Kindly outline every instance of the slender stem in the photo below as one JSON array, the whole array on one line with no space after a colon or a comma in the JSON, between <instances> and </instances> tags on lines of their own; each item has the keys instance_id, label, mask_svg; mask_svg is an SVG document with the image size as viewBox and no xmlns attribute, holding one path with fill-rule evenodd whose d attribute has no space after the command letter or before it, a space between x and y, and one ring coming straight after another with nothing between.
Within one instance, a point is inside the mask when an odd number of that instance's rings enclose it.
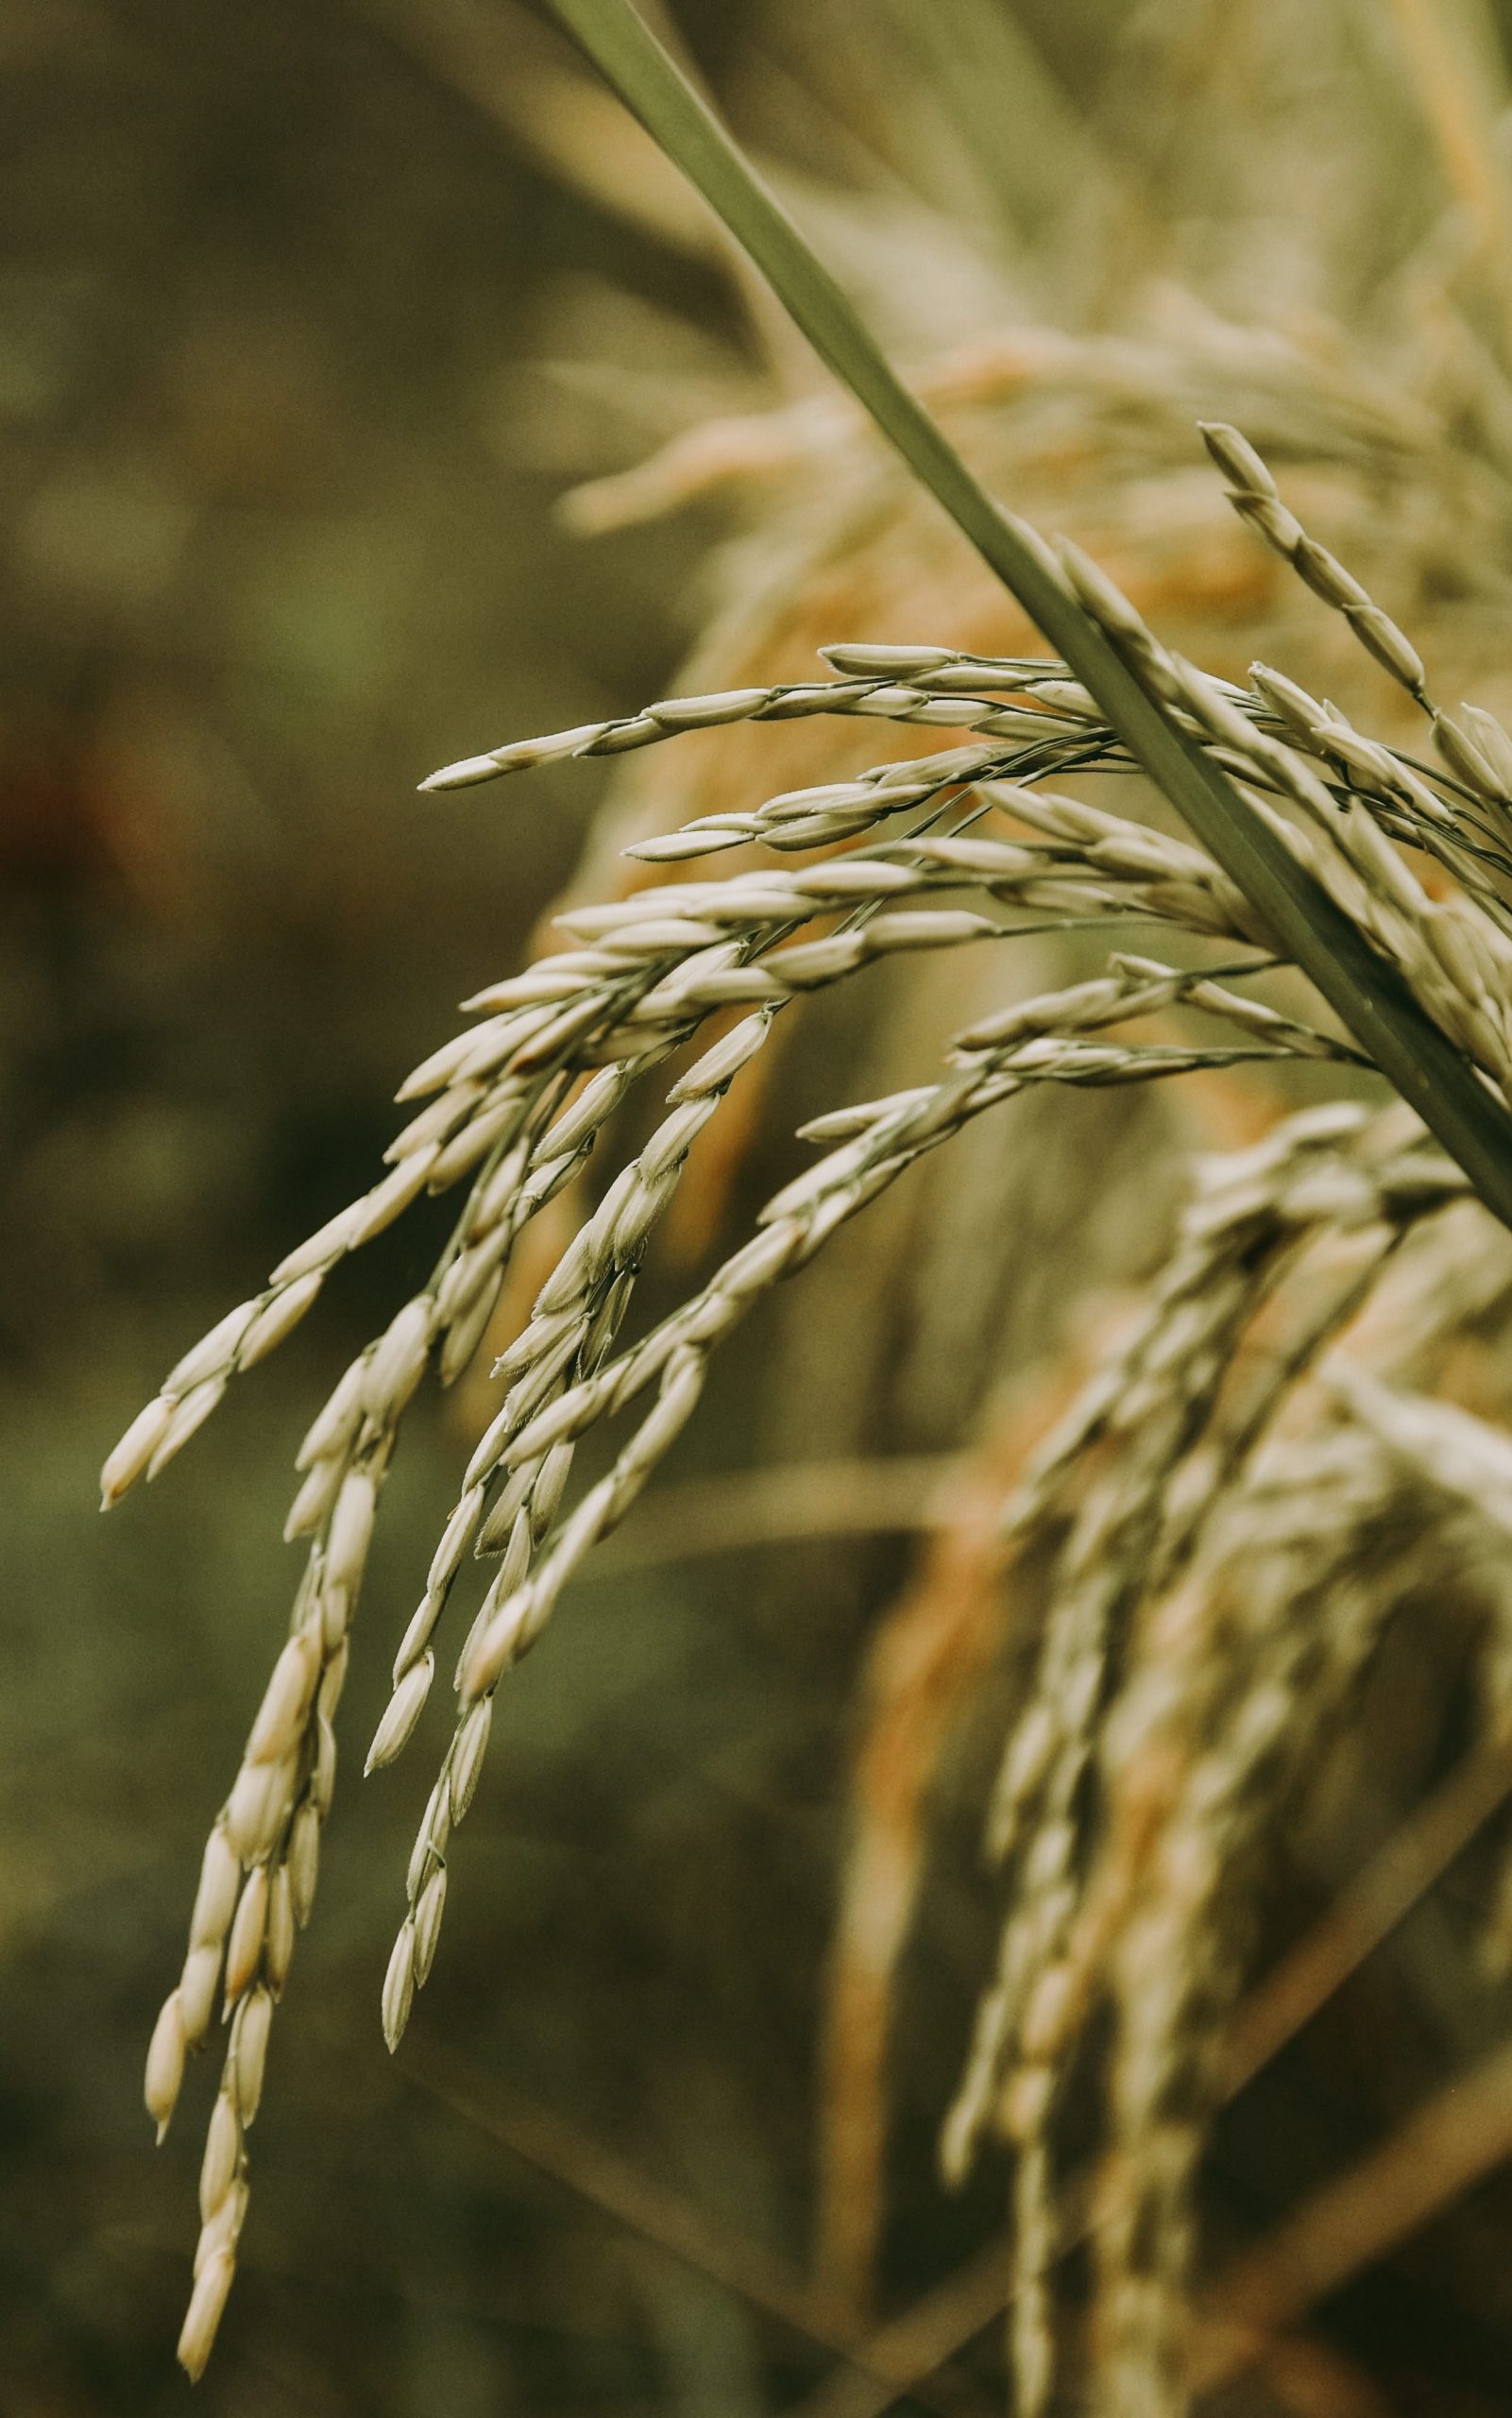
<instances>
[{"instance_id":1,"label":"slender stem","mask_svg":"<svg viewBox=\"0 0 1512 2418\"><path fill-rule=\"evenodd\" d=\"M1401 978L1244 802L1228 778L1141 686L1101 631L1068 592L1044 542L1033 529L991 498L915 397L901 383L842 292L626 0L549 0L551 10L739 240L822 358L863 407L1098 703L1113 726L1204 845L1234 880L1356 1039L1465 1171L1488 1207L1512 1227L1512 1117L1417 1002Z\"/></svg>"}]
</instances>

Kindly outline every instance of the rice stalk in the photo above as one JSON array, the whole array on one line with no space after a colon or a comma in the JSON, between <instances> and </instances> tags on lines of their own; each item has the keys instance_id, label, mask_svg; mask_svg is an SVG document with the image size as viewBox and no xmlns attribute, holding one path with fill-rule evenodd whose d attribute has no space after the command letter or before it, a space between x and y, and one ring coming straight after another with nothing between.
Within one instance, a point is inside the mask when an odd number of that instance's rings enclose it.
<instances>
[{"instance_id":1,"label":"rice stalk","mask_svg":"<svg viewBox=\"0 0 1512 2418\"><path fill-rule=\"evenodd\" d=\"M470 1546L503 1557L457 1660L458 1720L410 1863L409 1903L383 1988L384 2033L395 2047L436 1951L450 1842L478 1784L499 1680L537 1638L582 1558L621 1518L696 1405L707 1356L760 1297L917 1160L1028 1084L1113 1084L1260 1058L1363 1063L1352 1046L1232 987L1275 966L1246 902L1201 850L1028 784L1026 773L1117 761L1117 742L1085 693L1055 668L963 662L940 651L832 649L842 678L796 694L802 710L841 709L973 724L986 743L771 800L754 815L703 818L643 855L681 860L756 839L782 855L863 839L843 858L649 891L564 919L579 942L469 1002L484 1018L421 1063L399 1096L428 1101L390 1149L396 1171L279 1266L267 1287L183 1358L106 1466L106 1500L161 1469L288 1317L290 1292L304 1308L331 1266L420 1194L472 1178L467 1203L431 1281L348 1371L307 1437L289 1532L314 1536L293 1629L212 1844L184 1974L152 2044L148 2101L161 2128L172 2114L184 2051L203 2039L223 1954L235 2027L206 2158L200 2274L183 2357L197 2371L222 2307L246 2203L245 2130L257 2107L270 2012L313 1890L314 1861L333 1779L332 1712L376 1505L401 1411L433 1356L453 1377L476 1350L518 1235L585 1161L629 1088L731 1005L748 1012L672 1085L665 1117L561 1257L501 1366L510 1390L473 1456L394 1668L395 1694L369 1750L369 1769L393 1762L416 1729L434 1676L434 1634ZM980 1019L959 1034L942 1079L809 1123L808 1137L837 1146L763 1211L757 1235L678 1311L614 1356L642 1256L700 1132L789 1003L902 950L943 948L1133 915L1172 924L1193 939L1250 942L1249 957L1191 968L1115 951L1103 976ZM1297 749L1186 667L1168 674L1208 747L1245 766L1264 811L1281 794L1311 814L1313 860L1498 1081L1501 1025L1481 1008L1504 953L1435 950L1425 937L1446 915L1408 877L1380 834L1388 816L1418 838L1455 823L1446 781L1402 792L1392 758L1369 762L1375 792L1351 787L1347 814ZM1198 1320L1187 1340L1173 1428L1145 1429L1143 1460L1081 1552L1096 1569L1087 1607L1072 1610L1047 1694L1082 1707L1050 1797L1068 1808L1088 1758L1107 1622L1117 1617L1120 1519L1148 1530L1155 1471L1179 1462L1250 1297L1251 1270L1225 1275L1234 1225L1210 1211L1153 1314ZM637 743L790 701L792 690L700 702L482 758L490 774L568 753ZM562 1499L579 1438L654 1388L653 1407L605 1476L564 1517ZM1215 1045L1131 1041L1122 1029L1183 1006L1231 1028ZM1314 1215L1358 1219L1356 1200L1313 1172ZM1044 2230L1044 2177L1020 2188L1025 2239ZM972 836L984 814L1039 835L1029 841ZM1014 1970L1045 1961L1045 1936L1007 1950ZM1429 1161L1408 1185L1413 1204L1443 1188ZM1321 1117L1325 1140L1356 1118L1338 1110ZM1024 2293L1022 2331L1039 2324L1033 2290ZM1023 705L956 692L999 686ZM1314 1149L1316 1118L1282 1153ZM1476 977L1474 1015L1454 978ZM993 2020L1011 2020L1011 1984Z\"/></svg>"},{"instance_id":2,"label":"rice stalk","mask_svg":"<svg viewBox=\"0 0 1512 2418\"><path fill-rule=\"evenodd\" d=\"M660 1121L559 1255L497 1368L508 1390L472 1456L404 1638L367 1769L391 1764L416 1732L434 1681L437 1633L468 1556L500 1558L455 1659L455 1721L416 1840L381 2003L394 2050L438 1950L453 1836L480 1782L499 1685L543 1631L589 1551L619 1524L695 1411L714 1348L861 1211L989 1111L1046 1082L1096 1089L1249 1064L1330 1065L1398 1090L1451 1155L1403 1116L1340 1100L1306 1113L1206 1179L1146 1317L1027 1479L1013 1533L1058 1542L1036 1685L1010 1744L991 1820L994 1849L1019 1883L945 2149L955 2172L990 2127L1015 2148L1015 2359L1024 2411L1047 2408L1057 2375L1058 2124L1073 2052L1102 1993L1115 2002L1098 2315L1111 2409L1175 2410L1182 2386L1180 2316L1193 2262L1192 2185L1244 1944L1222 1920L1221 1885L1368 1663L1420 1566L1384 1548L1407 1462L1417 1501L1465 1450L1453 1415L1348 1377L1303 1458L1270 1434L1419 1222L1474 1193L1499 1218L1508 1208L1511 994L1504 818L1512 745L1484 713L1458 724L1434 704L1411 642L1286 508L1258 454L1227 427L1205 432L1242 512L1430 717L1436 764L1368 739L1277 672L1217 681L1164 645L1109 577L1069 543L1053 552L990 504L631 24L611 8L593 20L627 78L679 132L852 382L1039 622L1063 660L858 642L826 650L835 678L724 691L464 758L425 784L441 792L570 756L619 756L687 732L828 714L957 734L954 747L690 820L633 848L640 862L685 864L740 848L741 869L568 911L565 947L467 1003L479 1018L429 1055L399 1088L413 1114L380 1177L178 1363L105 1465L106 1504L157 1473L313 1303L331 1269L428 1193L467 1186L463 1210L428 1282L348 1370L307 1434L287 1534L312 1540L289 1633L207 1852L182 1976L153 2033L144 2088L161 2137L221 1990L231 2032L201 2172L201 2235L180 2358L202 2371L232 2281L272 2015L313 1899L356 1599L402 1413L430 1365L454 1382L481 1349L520 1235L587 1166L633 1089L686 1051ZM1180 936L1174 961L1113 949L1099 975L979 1014L955 1033L932 1079L807 1120L824 1156L766 1202L752 1236L677 1308L625 1344L640 1268L701 1135L789 1008L887 959L1134 923ZM1345 1258L1343 1279L1228 1422L1219 1417L1244 1338L1318 1252ZM1182 841L1040 785L1149 770L1198 835ZM637 1422L598 1482L569 1502L577 1445L627 1410ZM1290 970L1318 994L1304 1014L1237 987ZM1154 1841L1164 1884L1147 1906L1130 1878ZM1298 1557L1321 1522L1330 1552L1310 1578ZM1512 1659L1500 1643L1487 1664L1494 1695ZM1403 850L1457 885L1432 893ZM1140 1989L1153 1955L1168 1986Z\"/></svg>"},{"instance_id":3,"label":"rice stalk","mask_svg":"<svg viewBox=\"0 0 1512 2418\"><path fill-rule=\"evenodd\" d=\"M831 1946L823 2034L816 2266L850 2307L871 2307L886 2219L886 2166L898 1967L917 1917L929 1842L929 1798L943 1754L994 1655L1004 1617L998 1595L1009 1546L1002 1533L1001 1503L1051 1417L1065 1385L1060 1371L1027 1401L1012 1398L991 1418L983 1440L955 1471L939 1505L936 1529L914 1577L884 1612L869 1645L850 1786L851 1834Z\"/></svg>"}]
</instances>

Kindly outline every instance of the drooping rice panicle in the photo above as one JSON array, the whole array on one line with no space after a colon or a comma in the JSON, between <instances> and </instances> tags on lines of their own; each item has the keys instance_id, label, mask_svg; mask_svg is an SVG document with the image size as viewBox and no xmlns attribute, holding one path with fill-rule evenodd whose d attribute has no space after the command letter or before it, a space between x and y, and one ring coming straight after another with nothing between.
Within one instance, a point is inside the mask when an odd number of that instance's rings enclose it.
<instances>
[{"instance_id":1,"label":"drooping rice panicle","mask_svg":"<svg viewBox=\"0 0 1512 2418\"><path fill-rule=\"evenodd\" d=\"M225 2306L248 2195L246 2136L259 2107L272 2014L311 1902L334 1777L334 1715L379 1497L405 1407L429 1365L455 1380L490 1333L514 1248L530 1221L584 1170L629 1094L679 1053L689 1053L651 1137L609 1180L497 1362L504 1401L474 1450L398 1655L367 1768L391 1763L417 1729L435 1677L437 1628L469 1555L499 1561L456 1660L457 1721L409 1864L406 1912L382 1990L391 2049L437 1952L450 1840L480 1779L500 1682L540 1634L588 1551L620 1521L697 1405L709 1356L758 1302L920 1159L1030 1085L1111 1086L1254 1062L1373 1069L1355 1043L1235 986L1288 968L1263 919L1203 847L1044 786L1090 772L1127 778L1133 761L1083 687L1055 660L855 644L826 650L838 678L684 700L463 760L425 785L442 791L569 757L614 757L688 731L832 713L959 734L955 746L692 821L631 851L673 865L741 848L739 868L566 911L567 945L467 1001L472 1022L416 1066L398 1095L415 1113L386 1152L390 1172L297 1250L177 1365L105 1465L106 1503L164 1468L227 1392L311 1307L331 1269L426 1194L464 1187L463 1209L429 1279L344 1374L306 1436L287 1533L312 1541L290 1630L207 1852L183 1970L152 2035L145 2097L161 2134L221 1991L231 2030L202 2169L200 2251L179 2356L198 2374ZM1468 1189L1457 1169L1410 1129L1342 1102L1306 1112L1204 1182L1147 1318L1034 1468L1014 1514L1023 1535L1060 1538L1037 1685L1007 1751L991 1823L995 1852L1022 1880L945 2146L953 2171L990 2125L1016 2149L1016 2355L1025 2413L1045 2408L1055 2376L1056 2129L1066 2051L1090 1991L1086 1940L1110 1920L1100 1813L1134 1792L1121 1674L1141 1621L1181 1623L1191 1588L1214 1585L1267 1483L1266 1433L1412 1228ZM1432 705L1417 654L1356 583L1295 524L1242 439L1208 433L1243 509L1432 716L1440 767L1370 739L1283 673L1257 667L1249 690L1211 678L1163 645L1100 570L1065 546L1058 577L1496 1093L1512 1098L1512 850L1501 823L1512 745L1484 715L1455 724ZM755 1235L691 1298L626 1348L620 1341L643 1258L701 1134L788 1008L892 957L1133 925L1164 927L1194 963L1113 949L1100 973L974 1016L932 1080L808 1119L827 1155L769 1201ZM1170 2371L1204 2095L1173 2126L1169 2096L1238 1966L1226 1949L1206 1982L1125 2016L1109 2084L1128 2187L1100 2260L1113 2373L1133 2409ZM1186 1781L1230 1810L1187 1843L1191 1804L1171 1801L1163 1847L1202 1876L1160 1914L1186 1935L1210 1905L1214 1859L1263 1786L1278 1697L1309 1664L1280 1578L1232 1628L1274 1693L1227 1679ZM1317 1247L1367 1232L1377 1252L1298 1334L1227 1428L1214 1420L1246 1333ZM1356 1387L1339 1468L1346 1495L1368 1430L1372 1487L1394 1451L1426 1486L1460 1431ZM568 1493L581 1439L633 1405L638 1421L605 1473L575 1503ZM1365 1588L1318 1701L1333 1701L1380 1635L1384 1597ZM1402 849L1434 857L1458 890L1431 895ZM1158 2204L1168 2244L1155 2273L1135 2254ZM1143 1955L1129 1918L1113 1964Z\"/></svg>"},{"instance_id":2,"label":"drooping rice panicle","mask_svg":"<svg viewBox=\"0 0 1512 2418\"><path fill-rule=\"evenodd\" d=\"M994 1854L1015 1873L996 1977L981 2005L968 2068L943 2137L946 2172L961 2174L984 2127L998 2128L1015 2148L1014 2356L1024 2407L1043 2410L1053 2388L1057 2329L1050 2273L1060 2251L1055 2134L1071 2044L1088 1994L1078 1938L1096 1862L1100 1795L1093 1781L1108 1724L1117 1719L1119 1680L1143 1604L1174 1577L1194 1542L1183 1473L1200 1472L1197 1502L1218 1501L1198 1458L1241 1337L1258 1311L1317 1237L1378 1227L1385 1239L1465 1190L1462 1177L1437 1152L1402 1139L1395 1117L1375 1122L1343 1104L1296 1115L1255 1149L1220 1163L1194 1201L1147 1313L1032 1466L1011 1514L1017 1536L1061 1538L1038 1673L1003 1762L988 1832ZM1333 1328L1326 1316L1287 1372L1295 1383ZM1279 1391L1272 1381L1264 1393L1263 1420L1274 1414ZM1248 1450L1259 1431L1252 1417L1243 1438Z\"/></svg>"}]
</instances>

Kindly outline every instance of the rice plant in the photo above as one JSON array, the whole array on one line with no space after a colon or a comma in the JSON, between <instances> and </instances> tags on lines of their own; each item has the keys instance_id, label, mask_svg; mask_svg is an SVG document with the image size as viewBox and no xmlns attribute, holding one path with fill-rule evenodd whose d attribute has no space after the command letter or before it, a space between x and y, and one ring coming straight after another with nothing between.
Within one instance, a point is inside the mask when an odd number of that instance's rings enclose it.
<instances>
[{"instance_id":1,"label":"rice plant","mask_svg":"<svg viewBox=\"0 0 1512 2418\"><path fill-rule=\"evenodd\" d=\"M425 1196L456 1191L460 1213L429 1279L344 1374L306 1434L286 1536L309 1541L288 1632L207 1848L182 1969L149 2046L145 2100L161 2136L219 2002L230 2027L200 2176L200 2244L178 2355L193 2376L204 2369L233 2278L273 2015L314 1898L354 1615L402 1413L430 1367L452 1384L491 1340L511 1259L534 1219L585 1178L597 1196L493 1365L502 1400L464 1469L367 1756L369 1772L394 1762L416 1734L443 1650L455 1696L453 1728L413 1848L381 2009L392 2051L436 1959L456 1832L482 1779L498 1692L695 1414L715 1349L922 1160L1034 1087L1110 1088L1239 1067L1334 1069L1331 1088L1246 1149L1201 1164L1149 1303L1035 1454L994 1523L997 1554L1047 1572L1036 1644L986 1820L1005 1923L941 2154L957 2178L988 2136L1011 2150L1013 2408L1046 2411L1075 2361L1098 2409L1155 2416L1249 2357L1255 2293L1195 2317L1197 2164L1233 2075L1229 2030L1248 1972L1253 1875L1268 1831L1346 1717L1392 1626L1432 1592L1454 1594L1480 1641L1483 1728L1501 1745L1508 1717L1508 1445L1497 1426L1435 1395L1447 1338L1512 1307L1512 739L1485 708L1446 709L1412 640L1297 516L1257 449L1226 424L1201 431L1238 515L1386 674L1420 718L1420 748L1370 736L1282 664L1232 682L1184 659L1077 546L1048 543L989 501L626 10L563 0L559 13L715 202L833 365L1039 625L1048 656L836 639L814 679L660 701L639 713L465 757L424 784L434 794L731 726L838 717L905 731L909 750L850 776L724 806L633 843L634 882L558 918L568 944L467 1001L471 1021L417 1064L398 1094L414 1110L372 1188L321 1227L179 1361L105 1464L106 1504L165 1469L243 1373L291 1333L335 1268ZM893 956L976 949L1050 933L1105 952L1098 971L943 1032L927 1080L807 1120L815 1164L768 1200L750 1236L667 1317L637 1321L637 1278L703 1136L807 999ZM1187 826L1187 837L1056 786L1115 788L1142 771ZM1096 2268L1090 2348L1060 2279L1079 2230ZM579 1444L622 1418L605 1473L573 1490ZM620 1111L654 1092L664 1114L619 1165ZM1072 2158L1088 2103L1099 2119L1090 2182ZM474 1561L497 1566L436 1642Z\"/></svg>"}]
</instances>

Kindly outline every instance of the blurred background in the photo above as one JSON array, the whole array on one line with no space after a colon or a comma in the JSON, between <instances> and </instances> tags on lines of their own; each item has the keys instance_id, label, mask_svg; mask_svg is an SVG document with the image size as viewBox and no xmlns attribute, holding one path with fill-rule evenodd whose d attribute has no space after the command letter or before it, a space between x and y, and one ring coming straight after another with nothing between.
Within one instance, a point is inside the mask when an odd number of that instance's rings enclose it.
<instances>
[{"instance_id":1,"label":"blurred background","mask_svg":"<svg viewBox=\"0 0 1512 2418\"><path fill-rule=\"evenodd\" d=\"M828 776L881 752L807 724L417 798L434 766L505 739L627 710L675 688L807 675L826 639L1028 642L954 536L913 501L711 230L543 21L505 0L10 0L0 25L0 1098L6 1681L0 1693L0 2409L51 2418L177 2409L172 2359L195 2230L195 2091L159 2154L140 2103L141 2058L179 1955L200 1848L281 1632L296 1559L278 1544L294 1449L324 1389L429 1266L438 1228L422 1211L358 1259L190 1454L101 1527L96 1466L172 1360L298 1238L372 1181L399 1076L450 1030L455 1001L512 968L569 881L602 888L626 830ZM385 1677L472 1439L492 1413L486 1357L452 1396L424 1395L384 1500L315 1919L277 2026L241 2273L201 2408L282 2414L669 2413L1001 2408L994 2250L1004 2176L948 2197L932 2151L995 1933L976 1838L1012 1678L987 1535L1037 1405L1060 1399L1157 1259L1179 1166L1151 1138L1231 1141L1260 1130L1272 1096L1215 1081L1188 1098L1038 1100L847 1238L801 1306L785 1302L731 1354L660 1498L643 1507L513 1683L435 1974L392 2064L377 2023L408 1845L430 1779L431 1726L397 1771L358 1779ZM1504 711L1512 688L1512 210L1505 186L1508 10L1456 0L679 0L660 20L960 441L1021 509L1075 531L1164 631L1224 673L1304 642L1346 704L1395 708L1227 514L1192 433L1198 417L1239 420L1443 671ZM1506 1997L1459 1974L1474 1853L1242 2102L1214 2159L1215 2222L1254 2238L1506 2032ZM1235 2412L1504 2412L1512 2405L1512 2203L1492 2175L1343 2278L1285 2374L1256 2375L1213 2405ZM796 1163L803 1115L927 1067L965 978L911 972L823 1007L668 1243L665 1305ZM1394 1763L1346 1823L1288 1851L1271 1914L1278 1944L1372 1852L1444 1753L1403 1672ZM834 2347L868 2316L934 2315L913 2392L870 2398Z\"/></svg>"}]
</instances>

